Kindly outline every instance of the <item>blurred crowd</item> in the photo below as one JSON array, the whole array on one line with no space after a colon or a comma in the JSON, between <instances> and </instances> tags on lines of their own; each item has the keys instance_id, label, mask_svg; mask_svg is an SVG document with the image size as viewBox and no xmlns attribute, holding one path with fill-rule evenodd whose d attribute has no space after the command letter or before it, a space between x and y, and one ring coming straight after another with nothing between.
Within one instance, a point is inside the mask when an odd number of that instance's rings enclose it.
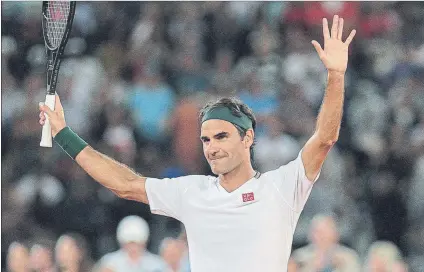
<instances>
[{"instance_id":1,"label":"blurred crowd","mask_svg":"<svg viewBox=\"0 0 424 272\"><path fill-rule=\"evenodd\" d=\"M124 2L78 2L73 26L59 74L58 91L64 108L67 124L93 147L123 163L145 176L164 178L192 174L212 174L203 156L199 133L198 111L207 102L223 96L236 96L252 108L258 121L255 152L256 168L264 173L294 159L305 142L312 135L324 92L327 74L310 41L314 39L322 43L322 18L337 14L345 19L345 36L354 28L358 31L350 47L346 83L344 115L339 140L332 150L300 218L295 234L290 267L293 271L424 271L424 78L424 2ZM84 267L72 266L72 271L90 271L86 268L100 269L102 263L121 263L115 260L119 250L129 255L148 250L153 263L164 262L169 271L188 271L184 227L176 220L150 214L148 205L120 199L94 181L58 147L39 148L41 128L38 122L38 102L44 101L46 84L44 44L41 25L41 2L2 2L1 30L2 208L2 269L14 262L17 268L9 267L9 271L25 271L26 264L36 271L66 271L60 267L66 262L81 263ZM117 238L118 223L129 215L137 215L138 229L147 221L140 247L125 247ZM141 271L167 271L151 267ZM107 271L128 271L109 267Z\"/></svg>"}]
</instances>

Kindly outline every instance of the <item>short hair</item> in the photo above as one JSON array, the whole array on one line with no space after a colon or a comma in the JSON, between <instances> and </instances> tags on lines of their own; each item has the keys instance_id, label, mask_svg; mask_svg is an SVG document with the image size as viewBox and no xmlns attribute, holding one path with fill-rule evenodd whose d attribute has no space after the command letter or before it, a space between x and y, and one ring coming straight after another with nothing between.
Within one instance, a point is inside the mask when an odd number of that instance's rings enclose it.
<instances>
[{"instance_id":1,"label":"short hair","mask_svg":"<svg viewBox=\"0 0 424 272\"><path fill-rule=\"evenodd\" d=\"M390 241L385 241L379 240L374 242L373 242L369 248L365 263L366 263L367 268L370 264L370 260L373 255L376 255L383 259L384 263L387 268L391 267L397 262L403 261L402 254L400 250L397 245Z\"/></svg>"},{"instance_id":2,"label":"short hair","mask_svg":"<svg viewBox=\"0 0 424 272\"><path fill-rule=\"evenodd\" d=\"M82 253L85 258L87 254L88 255L91 255L91 252L87 241L85 238L85 237L78 233L72 232L68 232L66 233L61 235L58 239L55 246L55 252L64 240L65 238L69 238L74 241L75 244Z\"/></svg>"},{"instance_id":3,"label":"short hair","mask_svg":"<svg viewBox=\"0 0 424 272\"><path fill-rule=\"evenodd\" d=\"M66 233L61 235L58 239L55 246L55 253L57 254L58 247L62 244L65 238L69 238L69 239L73 240L76 246L81 252L82 259L80 264L79 265L80 271L89 271L92 266L91 248L90 247L88 242L84 236L78 233L74 232L68 232ZM60 267L61 264L57 262Z\"/></svg>"},{"instance_id":4,"label":"short hair","mask_svg":"<svg viewBox=\"0 0 424 272\"><path fill-rule=\"evenodd\" d=\"M199 118L199 123L206 113L213 109L220 107L225 107L229 109L234 116L241 117L243 113L250 119L252 123L252 128L254 132L256 128L256 118L251 108L244 103L240 100L234 97L224 97L226 98L221 98L214 102L210 102L203 107L200 111ZM253 143L250 148L250 159L252 166L255 166L254 159L254 147L256 143L256 139L253 139ZM239 126L234 124L241 138L245 137L247 131Z\"/></svg>"}]
</instances>

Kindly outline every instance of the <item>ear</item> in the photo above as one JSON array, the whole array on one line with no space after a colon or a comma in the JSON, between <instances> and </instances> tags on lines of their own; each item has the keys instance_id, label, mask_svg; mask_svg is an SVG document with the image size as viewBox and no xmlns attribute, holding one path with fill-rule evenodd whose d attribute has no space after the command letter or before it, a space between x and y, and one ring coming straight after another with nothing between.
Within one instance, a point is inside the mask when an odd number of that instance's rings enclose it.
<instances>
[{"instance_id":1,"label":"ear","mask_svg":"<svg viewBox=\"0 0 424 272\"><path fill-rule=\"evenodd\" d=\"M254 133L253 129L248 129L246 132L246 134L243 141L244 141L245 147L245 148L250 149L251 145L252 146L254 139Z\"/></svg>"}]
</instances>

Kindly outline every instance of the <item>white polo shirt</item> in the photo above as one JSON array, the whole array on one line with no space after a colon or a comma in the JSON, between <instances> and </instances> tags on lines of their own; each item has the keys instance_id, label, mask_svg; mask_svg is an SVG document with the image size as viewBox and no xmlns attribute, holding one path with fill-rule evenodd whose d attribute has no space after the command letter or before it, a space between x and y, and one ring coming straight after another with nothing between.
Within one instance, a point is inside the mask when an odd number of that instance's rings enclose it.
<instances>
[{"instance_id":1,"label":"white polo shirt","mask_svg":"<svg viewBox=\"0 0 424 272\"><path fill-rule=\"evenodd\" d=\"M146 182L146 189L150 207L152 213L170 216L182 222L186 229L189 249L191 272L278 272L287 271L287 265L291 250L293 236L298 219L314 184L307 179L299 151L298 157L293 161L275 170L264 173L258 178L252 178L230 194L220 184L217 177L196 175L169 179L160 179L148 178Z\"/></svg>"}]
</instances>

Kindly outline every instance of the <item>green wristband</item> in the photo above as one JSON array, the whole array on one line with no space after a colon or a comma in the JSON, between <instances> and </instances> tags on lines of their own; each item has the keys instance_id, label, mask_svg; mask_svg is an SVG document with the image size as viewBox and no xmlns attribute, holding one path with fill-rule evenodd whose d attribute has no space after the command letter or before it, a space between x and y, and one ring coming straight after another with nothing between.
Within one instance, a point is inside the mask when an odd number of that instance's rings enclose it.
<instances>
[{"instance_id":1,"label":"green wristband","mask_svg":"<svg viewBox=\"0 0 424 272\"><path fill-rule=\"evenodd\" d=\"M68 127L66 127L61 130L57 134L54 138L55 142L73 159L77 158L76 157L88 144L75 133Z\"/></svg>"}]
</instances>

